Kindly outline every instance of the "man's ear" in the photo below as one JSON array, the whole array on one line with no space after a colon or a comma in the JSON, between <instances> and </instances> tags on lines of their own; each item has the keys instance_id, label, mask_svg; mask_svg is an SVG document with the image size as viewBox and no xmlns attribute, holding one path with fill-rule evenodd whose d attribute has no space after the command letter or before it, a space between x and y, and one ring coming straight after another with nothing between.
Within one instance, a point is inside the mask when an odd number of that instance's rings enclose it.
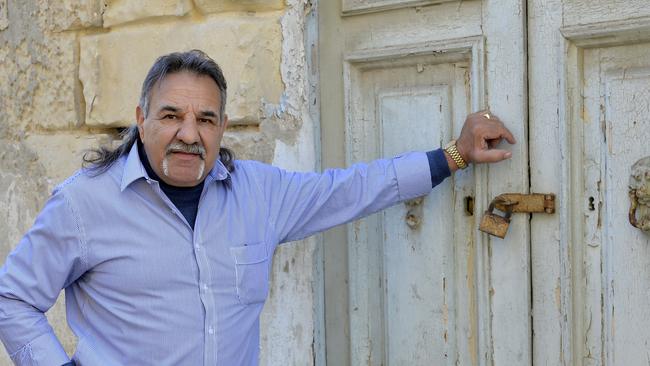
<instances>
[{"instance_id":1,"label":"man's ear","mask_svg":"<svg viewBox=\"0 0 650 366\"><path fill-rule=\"evenodd\" d=\"M229 120L227 114L224 114L223 122L224 128L223 126L224 130L227 129Z\"/></svg>"},{"instance_id":2,"label":"man's ear","mask_svg":"<svg viewBox=\"0 0 650 366\"><path fill-rule=\"evenodd\" d=\"M138 105L136 108L136 117L137 125L141 141L144 141L144 133L143 124L145 119L144 112L140 106Z\"/></svg>"}]
</instances>

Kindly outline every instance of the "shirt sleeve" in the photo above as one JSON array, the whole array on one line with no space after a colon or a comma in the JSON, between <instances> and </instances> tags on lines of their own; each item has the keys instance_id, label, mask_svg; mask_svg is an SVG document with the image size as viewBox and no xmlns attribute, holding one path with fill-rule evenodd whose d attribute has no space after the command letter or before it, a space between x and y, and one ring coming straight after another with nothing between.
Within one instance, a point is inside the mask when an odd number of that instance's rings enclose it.
<instances>
[{"instance_id":1,"label":"shirt sleeve","mask_svg":"<svg viewBox=\"0 0 650 366\"><path fill-rule=\"evenodd\" d=\"M268 201L270 225L276 230L280 242L297 240L338 225L363 217L400 202L428 194L431 190L431 172L426 152L412 152L390 159L382 159L367 163L356 164L347 169L330 169L320 174L287 172L276 168L266 179L262 188Z\"/></svg>"},{"instance_id":2,"label":"shirt sleeve","mask_svg":"<svg viewBox=\"0 0 650 366\"><path fill-rule=\"evenodd\" d=\"M427 156L430 170L432 187L434 187L441 183L444 179L450 176L451 174L447 160L444 154L443 149L438 149L426 152Z\"/></svg>"},{"instance_id":3,"label":"shirt sleeve","mask_svg":"<svg viewBox=\"0 0 650 366\"><path fill-rule=\"evenodd\" d=\"M22 239L16 248L7 258L0 271L0 337L12 360L17 365L61 365L70 361L44 314L55 302L61 290L81 275L83 270L82 238L79 218L63 192L55 192L37 218L33 226Z\"/></svg>"}]
</instances>

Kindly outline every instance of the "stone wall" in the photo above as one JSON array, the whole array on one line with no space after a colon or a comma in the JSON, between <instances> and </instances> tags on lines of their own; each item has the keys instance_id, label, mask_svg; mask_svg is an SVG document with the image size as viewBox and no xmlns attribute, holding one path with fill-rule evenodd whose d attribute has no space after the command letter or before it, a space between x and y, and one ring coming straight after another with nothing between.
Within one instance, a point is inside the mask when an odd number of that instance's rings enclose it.
<instances>
[{"instance_id":1,"label":"stone wall","mask_svg":"<svg viewBox=\"0 0 650 366\"><path fill-rule=\"evenodd\" d=\"M4 259L30 226L54 186L79 168L84 150L102 144L110 145L118 142L120 129L134 123L139 90L146 72L156 57L167 52L197 48L204 50L221 65L229 83L229 98L227 106L231 126L224 137L224 145L233 148L240 158L261 160L290 169L312 170L316 167L315 126L309 110L313 96L311 91L306 28L314 6L310 0L0 0L0 218L0 258ZM316 240L311 239L281 247L274 258L272 289L262 319L262 365L309 365L314 363L316 289L314 255ZM47 315L69 354L74 352L75 338L66 327L62 296ZM0 352L0 365L11 365L5 352Z\"/></svg>"}]
</instances>

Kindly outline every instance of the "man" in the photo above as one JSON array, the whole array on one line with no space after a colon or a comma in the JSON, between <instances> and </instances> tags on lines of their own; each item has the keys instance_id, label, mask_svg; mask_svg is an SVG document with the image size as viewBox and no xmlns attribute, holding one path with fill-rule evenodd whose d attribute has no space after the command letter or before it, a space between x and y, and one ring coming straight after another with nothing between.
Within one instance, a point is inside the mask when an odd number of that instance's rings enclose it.
<instances>
[{"instance_id":1,"label":"man","mask_svg":"<svg viewBox=\"0 0 650 366\"><path fill-rule=\"evenodd\" d=\"M124 143L115 150L100 149L85 159L89 165L58 186L31 228L0 270L0 336L13 361L19 365L62 365L70 361L43 314L54 304L61 289L66 289L67 322L79 339L74 359L78 365L257 365L259 348L259 316L268 293L268 281L272 254L279 243L296 240L427 193L453 171L469 163L494 162L511 157L507 151L491 149L503 138L514 144L514 138L498 119L485 112L469 116L456 144L426 153L415 153L323 173L293 173L253 161L237 161L220 143L228 122L225 110L227 84L216 62L197 50L160 56L149 72L143 84L140 103L136 110L137 125L128 130Z\"/></svg>"}]
</instances>

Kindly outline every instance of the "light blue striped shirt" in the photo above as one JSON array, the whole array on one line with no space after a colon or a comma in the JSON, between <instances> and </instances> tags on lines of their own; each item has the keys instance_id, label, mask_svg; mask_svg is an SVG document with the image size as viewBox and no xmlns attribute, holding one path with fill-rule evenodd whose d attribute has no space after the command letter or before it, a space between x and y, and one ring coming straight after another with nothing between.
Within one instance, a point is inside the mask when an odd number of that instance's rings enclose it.
<instances>
[{"instance_id":1,"label":"light blue striped shirt","mask_svg":"<svg viewBox=\"0 0 650 366\"><path fill-rule=\"evenodd\" d=\"M79 340L73 359L81 366L140 365L257 365L259 349L259 316L268 293L272 253L279 243L296 240L369 214L404 200L427 194L431 189L431 172L426 154L417 152L344 169L328 170L322 174L289 172L254 161L237 161L232 174L218 161L206 179L200 201L194 230L160 189L158 183L147 176L135 146L128 155L121 158L105 173L92 178L82 170L57 187L33 226L6 260L0 272L0 336L13 361L19 365L62 365L69 359L44 315L55 301L62 288L66 291L67 322Z\"/></svg>"}]
</instances>

